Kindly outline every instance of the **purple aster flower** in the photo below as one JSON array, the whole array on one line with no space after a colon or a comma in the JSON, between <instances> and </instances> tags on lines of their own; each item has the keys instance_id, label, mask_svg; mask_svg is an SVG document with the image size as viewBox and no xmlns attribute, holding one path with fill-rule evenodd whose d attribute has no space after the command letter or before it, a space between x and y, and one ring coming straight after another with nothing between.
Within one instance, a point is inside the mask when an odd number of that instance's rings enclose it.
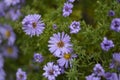
<instances>
[{"instance_id":1,"label":"purple aster flower","mask_svg":"<svg viewBox=\"0 0 120 80\"><path fill-rule=\"evenodd\" d=\"M53 24L53 29L57 29L57 25L55 24Z\"/></svg>"},{"instance_id":2,"label":"purple aster flower","mask_svg":"<svg viewBox=\"0 0 120 80\"><path fill-rule=\"evenodd\" d=\"M43 30L46 28L44 27L45 25L41 20L41 15L35 14L32 15L29 15L24 18L22 22L23 28L22 28L26 34L31 36L31 37L36 35L39 36L42 32L43 34Z\"/></svg>"},{"instance_id":3,"label":"purple aster flower","mask_svg":"<svg viewBox=\"0 0 120 80\"><path fill-rule=\"evenodd\" d=\"M68 3L64 3L63 12L63 16L65 17L69 16L72 12L73 5L72 4L67 2Z\"/></svg>"},{"instance_id":4,"label":"purple aster flower","mask_svg":"<svg viewBox=\"0 0 120 80\"><path fill-rule=\"evenodd\" d=\"M36 54L35 52L34 57L35 62L39 62L39 63L43 62L43 56L41 54L37 53Z\"/></svg>"},{"instance_id":5,"label":"purple aster flower","mask_svg":"<svg viewBox=\"0 0 120 80\"><path fill-rule=\"evenodd\" d=\"M94 68L93 67L94 74L95 74L99 76L103 76L105 72L103 68L100 64L96 64Z\"/></svg>"},{"instance_id":6,"label":"purple aster flower","mask_svg":"<svg viewBox=\"0 0 120 80\"><path fill-rule=\"evenodd\" d=\"M73 3L75 0L69 0L67 1Z\"/></svg>"},{"instance_id":7,"label":"purple aster flower","mask_svg":"<svg viewBox=\"0 0 120 80\"><path fill-rule=\"evenodd\" d=\"M80 22L74 21L73 21L69 27L70 29L70 33L78 33L81 28L80 27Z\"/></svg>"},{"instance_id":8,"label":"purple aster flower","mask_svg":"<svg viewBox=\"0 0 120 80\"><path fill-rule=\"evenodd\" d=\"M18 50L16 46L5 46L2 48L3 56L13 58L17 58L18 56Z\"/></svg>"},{"instance_id":9,"label":"purple aster flower","mask_svg":"<svg viewBox=\"0 0 120 80\"><path fill-rule=\"evenodd\" d=\"M55 80L55 76L56 77L61 74L60 73L61 70L58 65L54 65L53 62L48 62L47 65L44 66L43 70L45 70L44 74L43 72L43 77L44 75L47 79L48 77L48 80Z\"/></svg>"},{"instance_id":10,"label":"purple aster flower","mask_svg":"<svg viewBox=\"0 0 120 80\"><path fill-rule=\"evenodd\" d=\"M4 60L2 55L0 53L0 70L2 68L4 64Z\"/></svg>"},{"instance_id":11,"label":"purple aster flower","mask_svg":"<svg viewBox=\"0 0 120 80\"><path fill-rule=\"evenodd\" d=\"M94 74L90 74L92 75L86 76L86 80L101 80L101 78L99 77L95 77Z\"/></svg>"},{"instance_id":12,"label":"purple aster flower","mask_svg":"<svg viewBox=\"0 0 120 80\"><path fill-rule=\"evenodd\" d=\"M114 18L111 23L111 27L110 25L111 30L113 30L117 32L120 32L120 18Z\"/></svg>"},{"instance_id":13,"label":"purple aster flower","mask_svg":"<svg viewBox=\"0 0 120 80\"><path fill-rule=\"evenodd\" d=\"M69 35L68 35L63 32L62 33L54 34L53 34L52 38L51 36L49 42L48 40L49 43L48 48L49 46L49 50L52 54L53 53L54 56L58 56L58 58L61 54L70 52L72 45L71 43L70 45L70 39L71 39Z\"/></svg>"},{"instance_id":14,"label":"purple aster flower","mask_svg":"<svg viewBox=\"0 0 120 80\"><path fill-rule=\"evenodd\" d=\"M7 80L5 79L6 75L5 71L1 68L0 69L0 80Z\"/></svg>"},{"instance_id":15,"label":"purple aster flower","mask_svg":"<svg viewBox=\"0 0 120 80\"><path fill-rule=\"evenodd\" d=\"M11 6L12 5L13 6L21 2L19 1L21 0L4 0L4 2L7 6Z\"/></svg>"},{"instance_id":16,"label":"purple aster flower","mask_svg":"<svg viewBox=\"0 0 120 80\"><path fill-rule=\"evenodd\" d=\"M8 25L3 25L5 26L0 26L0 32L3 38L3 39L8 40L8 45L13 45L16 39L16 36L14 32L13 31L12 27Z\"/></svg>"},{"instance_id":17,"label":"purple aster flower","mask_svg":"<svg viewBox=\"0 0 120 80\"><path fill-rule=\"evenodd\" d=\"M27 76L26 72L25 72L21 70L23 69L19 68L16 73L16 79L19 80L27 80Z\"/></svg>"},{"instance_id":18,"label":"purple aster flower","mask_svg":"<svg viewBox=\"0 0 120 80\"><path fill-rule=\"evenodd\" d=\"M69 68L68 67L70 63L70 66L72 66L71 62L73 59L73 58L77 57L77 55L69 53L64 53L61 57L60 55L60 59L57 60L57 64L58 62L59 66L64 67L65 65L65 68Z\"/></svg>"},{"instance_id":19,"label":"purple aster flower","mask_svg":"<svg viewBox=\"0 0 120 80\"><path fill-rule=\"evenodd\" d=\"M104 39L101 44L101 48L105 51L108 51L109 49L114 47L113 41L112 40L108 40L105 36Z\"/></svg>"},{"instance_id":20,"label":"purple aster flower","mask_svg":"<svg viewBox=\"0 0 120 80\"><path fill-rule=\"evenodd\" d=\"M0 4L0 16L5 16L5 5L3 1L1 1Z\"/></svg>"},{"instance_id":21,"label":"purple aster flower","mask_svg":"<svg viewBox=\"0 0 120 80\"><path fill-rule=\"evenodd\" d=\"M119 70L120 70L120 53L114 53L113 55L113 59L111 65L110 63L110 68L115 68Z\"/></svg>"},{"instance_id":22,"label":"purple aster flower","mask_svg":"<svg viewBox=\"0 0 120 80\"><path fill-rule=\"evenodd\" d=\"M117 75L118 74L114 73L107 72L106 74L105 72L104 78L105 76L106 80L119 80Z\"/></svg>"},{"instance_id":23,"label":"purple aster flower","mask_svg":"<svg viewBox=\"0 0 120 80\"><path fill-rule=\"evenodd\" d=\"M8 13L11 19L14 21L18 19L19 19L19 18L21 15L21 13L19 9L15 10L16 9L11 9Z\"/></svg>"},{"instance_id":24,"label":"purple aster flower","mask_svg":"<svg viewBox=\"0 0 120 80\"><path fill-rule=\"evenodd\" d=\"M115 16L115 12L112 10L110 10L108 14L110 16Z\"/></svg>"}]
</instances>

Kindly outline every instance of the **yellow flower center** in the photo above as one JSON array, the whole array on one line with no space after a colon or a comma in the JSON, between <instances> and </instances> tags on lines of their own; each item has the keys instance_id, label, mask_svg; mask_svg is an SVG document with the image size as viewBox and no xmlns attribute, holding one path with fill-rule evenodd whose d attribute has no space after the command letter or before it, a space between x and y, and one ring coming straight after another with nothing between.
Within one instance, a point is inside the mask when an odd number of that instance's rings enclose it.
<instances>
[{"instance_id":1,"label":"yellow flower center","mask_svg":"<svg viewBox=\"0 0 120 80\"><path fill-rule=\"evenodd\" d=\"M13 53L13 49L10 47L8 47L7 50L8 54L12 54Z\"/></svg>"},{"instance_id":2,"label":"yellow flower center","mask_svg":"<svg viewBox=\"0 0 120 80\"><path fill-rule=\"evenodd\" d=\"M5 33L5 35L8 39L11 35L11 32L7 30Z\"/></svg>"},{"instance_id":3,"label":"yellow flower center","mask_svg":"<svg viewBox=\"0 0 120 80\"><path fill-rule=\"evenodd\" d=\"M49 74L52 75L53 75L53 70L49 70Z\"/></svg>"},{"instance_id":4,"label":"yellow flower center","mask_svg":"<svg viewBox=\"0 0 120 80\"><path fill-rule=\"evenodd\" d=\"M64 46L64 42L63 41L59 41L57 44L58 47L61 48Z\"/></svg>"},{"instance_id":5,"label":"yellow flower center","mask_svg":"<svg viewBox=\"0 0 120 80\"><path fill-rule=\"evenodd\" d=\"M33 28L36 28L37 25L36 22L33 22L32 24Z\"/></svg>"},{"instance_id":6,"label":"yellow flower center","mask_svg":"<svg viewBox=\"0 0 120 80\"><path fill-rule=\"evenodd\" d=\"M68 60L69 59L71 58L71 54L68 53L67 55L65 52L64 57L64 58Z\"/></svg>"}]
</instances>

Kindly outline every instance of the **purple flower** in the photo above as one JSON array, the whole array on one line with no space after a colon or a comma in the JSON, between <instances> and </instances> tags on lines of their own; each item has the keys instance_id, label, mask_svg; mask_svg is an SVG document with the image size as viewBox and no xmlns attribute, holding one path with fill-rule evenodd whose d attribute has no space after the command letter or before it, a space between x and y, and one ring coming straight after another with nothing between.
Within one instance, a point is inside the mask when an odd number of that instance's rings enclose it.
<instances>
[{"instance_id":1,"label":"purple flower","mask_svg":"<svg viewBox=\"0 0 120 80\"><path fill-rule=\"evenodd\" d=\"M90 74L92 75L86 76L86 80L101 80L101 78L99 77L95 77L94 74Z\"/></svg>"},{"instance_id":2,"label":"purple flower","mask_svg":"<svg viewBox=\"0 0 120 80\"><path fill-rule=\"evenodd\" d=\"M0 34L0 45L2 42L2 36Z\"/></svg>"},{"instance_id":3,"label":"purple flower","mask_svg":"<svg viewBox=\"0 0 120 80\"><path fill-rule=\"evenodd\" d=\"M72 12L73 5L72 4L67 2L68 3L64 3L63 12L63 16L65 17L69 16Z\"/></svg>"},{"instance_id":4,"label":"purple flower","mask_svg":"<svg viewBox=\"0 0 120 80\"><path fill-rule=\"evenodd\" d=\"M105 36L104 39L101 44L101 48L105 51L108 51L109 49L114 47L113 41L112 40L108 40Z\"/></svg>"},{"instance_id":5,"label":"purple flower","mask_svg":"<svg viewBox=\"0 0 120 80\"><path fill-rule=\"evenodd\" d=\"M4 0L4 2L7 6L11 6L12 5L13 6L21 2L19 1L21 0Z\"/></svg>"},{"instance_id":6,"label":"purple flower","mask_svg":"<svg viewBox=\"0 0 120 80\"><path fill-rule=\"evenodd\" d=\"M19 68L16 73L16 79L19 80L27 80L27 77L26 72L25 72L21 70L23 69Z\"/></svg>"},{"instance_id":7,"label":"purple flower","mask_svg":"<svg viewBox=\"0 0 120 80\"><path fill-rule=\"evenodd\" d=\"M5 16L5 7L6 9L4 2L2 0L0 3L0 16Z\"/></svg>"},{"instance_id":8,"label":"purple flower","mask_svg":"<svg viewBox=\"0 0 120 80\"><path fill-rule=\"evenodd\" d=\"M105 72L103 68L100 64L96 64L94 68L93 67L94 74L96 74L98 76L103 76Z\"/></svg>"},{"instance_id":9,"label":"purple flower","mask_svg":"<svg viewBox=\"0 0 120 80\"><path fill-rule=\"evenodd\" d=\"M43 30L46 28L44 27L45 25L41 20L41 15L36 14L32 14L27 16L23 19L22 23L23 27L22 28L26 34L31 36L31 37L36 35L39 36L42 32L43 34Z\"/></svg>"},{"instance_id":10,"label":"purple flower","mask_svg":"<svg viewBox=\"0 0 120 80\"><path fill-rule=\"evenodd\" d=\"M16 36L14 32L13 31L12 27L8 25L3 25L5 26L0 26L0 32L3 38L3 39L8 40L8 45L13 45L16 39Z\"/></svg>"},{"instance_id":11,"label":"purple flower","mask_svg":"<svg viewBox=\"0 0 120 80\"><path fill-rule=\"evenodd\" d=\"M120 53L114 53L113 55L113 59L111 65L110 63L110 68L115 68L119 70L120 70Z\"/></svg>"},{"instance_id":12,"label":"purple flower","mask_svg":"<svg viewBox=\"0 0 120 80\"><path fill-rule=\"evenodd\" d=\"M117 0L118 3L120 3L120 0Z\"/></svg>"},{"instance_id":13,"label":"purple flower","mask_svg":"<svg viewBox=\"0 0 120 80\"><path fill-rule=\"evenodd\" d=\"M55 24L53 24L53 29L57 29L57 25Z\"/></svg>"},{"instance_id":14,"label":"purple flower","mask_svg":"<svg viewBox=\"0 0 120 80\"><path fill-rule=\"evenodd\" d=\"M5 71L1 68L0 69L0 80L7 80L5 79L6 75Z\"/></svg>"},{"instance_id":15,"label":"purple flower","mask_svg":"<svg viewBox=\"0 0 120 80\"><path fill-rule=\"evenodd\" d=\"M43 56L42 55L38 53L34 53L34 58L35 62L39 62L39 63L43 62Z\"/></svg>"},{"instance_id":16,"label":"purple flower","mask_svg":"<svg viewBox=\"0 0 120 80\"><path fill-rule=\"evenodd\" d=\"M73 58L77 57L77 55L69 53L64 53L61 57L60 55L60 59L57 60L57 64L58 62L59 66L64 67L65 65L65 68L69 68L68 67L70 63L70 66L72 66L71 62L73 59Z\"/></svg>"},{"instance_id":17,"label":"purple flower","mask_svg":"<svg viewBox=\"0 0 120 80\"><path fill-rule=\"evenodd\" d=\"M4 64L4 60L2 55L0 53L0 70L2 68Z\"/></svg>"},{"instance_id":18,"label":"purple flower","mask_svg":"<svg viewBox=\"0 0 120 80\"><path fill-rule=\"evenodd\" d=\"M111 30L113 30L117 32L120 32L120 18L114 18L111 23L111 27L110 25Z\"/></svg>"},{"instance_id":19,"label":"purple flower","mask_svg":"<svg viewBox=\"0 0 120 80\"><path fill-rule=\"evenodd\" d=\"M63 32L62 33L54 34L53 34L52 38L51 36L49 42L48 40L49 43L48 48L49 46L49 50L52 54L53 53L54 56L58 56L58 58L61 54L70 52L72 45L71 43L70 45L70 39L71 39L69 35L68 35Z\"/></svg>"},{"instance_id":20,"label":"purple flower","mask_svg":"<svg viewBox=\"0 0 120 80\"><path fill-rule=\"evenodd\" d=\"M73 3L75 0L69 0L67 1Z\"/></svg>"},{"instance_id":21,"label":"purple flower","mask_svg":"<svg viewBox=\"0 0 120 80\"><path fill-rule=\"evenodd\" d=\"M119 80L116 73L112 73L109 72L105 73L104 78L105 76L106 80Z\"/></svg>"},{"instance_id":22,"label":"purple flower","mask_svg":"<svg viewBox=\"0 0 120 80\"><path fill-rule=\"evenodd\" d=\"M110 16L115 16L115 12L112 10L110 10L108 14Z\"/></svg>"},{"instance_id":23,"label":"purple flower","mask_svg":"<svg viewBox=\"0 0 120 80\"><path fill-rule=\"evenodd\" d=\"M45 70L44 74L43 72L43 77L44 75L47 79L48 77L48 80L55 80L55 76L56 77L61 74L60 73L61 70L58 65L54 65L53 62L48 62L47 65L44 66L43 70Z\"/></svg>"},{"instance_id":24,"label":"purple flower","mask_svg":"<svg viewBox=\"0 0 120 80\"><path fill-rule=\"evenodd\" d=\"M69 27L70 29L70 33L78 33L81 28L80 27L80 23L76 21L73 21Z\"/></svg>"},{"instance_id":25,"label":"purple flower","mask_svg":"<svg viewBox=\"0 0 120 80\"><path fill-rule=\"evenodd\" d=\"M17 58L18 56L18 50L16 46L5 46L2 48L3 56L13 58Z\"/></svg>"},{"instance_id":26,"label":"purple flower","mask_svg":"<svg viewBox=\"0 0 120 80\"><path fill-rule=\"evenodd\" d=\"M8 14L9 14L11 19L14 21L18 19L19 19L19 18L21 15L21 13L19 9L15 10L16 9L11 9Z\"/></svg>"}]
</instances>

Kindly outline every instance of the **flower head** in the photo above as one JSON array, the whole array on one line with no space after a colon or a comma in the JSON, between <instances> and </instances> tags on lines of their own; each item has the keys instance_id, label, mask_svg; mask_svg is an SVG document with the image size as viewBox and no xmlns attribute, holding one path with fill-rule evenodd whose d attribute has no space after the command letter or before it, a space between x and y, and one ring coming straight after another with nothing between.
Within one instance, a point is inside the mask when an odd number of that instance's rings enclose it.
<instances>
[{"instance_id":1,"label":"flower head","mask_svg":"<svg viewBox=\"0 0 120 80\"><path fill-rule=\"evenodd\" d=\"M111 30L113 30L117 32L120 32L120 18L114 18L111 23L111 27L110 25Z\"/></svg>"},{"instance_id":2,"label":"flower head","mask_svg":"<svg viewBox=\"0 0 120 80\"><path fill-rule=\"evenodd\" d=\"M94 74L90 74L92 75L86 76L86 80L101 80L101 78L99 77L95 77Z\"/></svg>"},{"instance_id":3,"label":"flower head","mask_svg":"<svg viewBox=\"0 0 120 80\"><path fill-rule=\"evenodd\" d=\"M53 34L52 38L51 36L49 42L48 40L49 43L48 48L49 46L49 50L52 54L53 53L54 56L60 56L61 54L70 52L72 45L71 43L70 45L70 39L71 39L69 35L68 35L63 32L62 33L54 34Z\"/></svg>"},{"instance_id":4,"label":"flower head","mask_svg":"<svg viewBox=\"0 0 120 80\"><path fill-rule=\"evenodd\" d=\"M25 72L21 70L23 69L19 68L16 73L16 79L19 80L27 80L27 77L26 72Z\"/></svg>"},{"instance_id":5,"label":"flower head","mask_svg":"<svg viewBox=\"0 0 120 80\"><path fill-rule=\"evenodd\" d=\"M13 31L12 27L8 25L3 25L5 26L0 26L0 32L3 38L3 39L8 40L8 45L13 45L16 39L16 36L14 32Z\"/></svg>"},{"instance_id":6,"label":"flower head","mask_svg":"<svg viewBox=\"0 0 120 80\"><path fill-rule=\"evenodd\" d=\"M108 40L105 36L104 39L102 43L101 42L101 47L104 51L108 51L109 49L114 47L113 41L112 40Z\"/></svg>"},{"instance_id":7,"label":"flower head","mask_svg":"<svg viewBox=\"0 0 120 80\"><path fill-rule=\"evenodd\" d=\"M12 5L13 6L21 2L19 1L21 0L4 0L4 2L7 6L11 6Z\"/></svg>"},{"instance_id":8,"label":"flower head","mask_svg":"<svg viewBox=\"0 0 120 80\"><path fill-rule=\"evenodd\" d=\"M37 53L36 54L35 52L34 57L35 62L37 62L41 63L43 60L43 56L41 54Z\"/></svg>"},{"instance_id":9,"label":"flower head","mask_svg":"<svg viewBox=\"0 0 120 80\"><path fill-rule=\"evenodd\" d=\"M47 79L48 77L48 80L55 80L55 76L56 77L61 74L60 73L61 70L58 65L54 65L54 63L52 62L48 62L47 65L44 66L43 70L45 70L44 74L43 72L43 77L44 75Z\"/></svg>"},{"instance_id":10,"label":"flower head","mask_svg":"<svg viewBox=\"0 0 120 80\"><path fill-rule=\"evenodd\" d=\"M114 16L115 14L116 13L112 10L110 10L108 14L110 16Z\"/></svg>"},{"instance_id":11,"label":"flower head","mask_svg":"<svg viewBox=\"0 0 120 80\"><path fill-rule=\"evenodd\" d=\"M21 15L21 13L19 9L15 10L16 9L11 9L11 11L10 9L8 13L10 17L13 21L14 21L18 19L19 19L19 18Z\"/></svg>"},{"instance_id":12,"label":"flower head","mask_svg":"<svg viewBox=\"0 0 120 80\"><path fill-rule=\"evenodd\" d=\"M77 57L77 55L69 53L63 53L65 54L61 54L63 55L59 57L61 58L57 60L57 64L58 62L59 66L64 67L64 65L66 69L67 67L68 69L69 63L71 67L72 66L71 62L73 59L73 58Z\"/></svg>"},{"instance_id":13,"label":"flower head","mask_svg":"<svg viewBox=\"0 0 120 80\"><path fill-rule=\"evenodd\" d=\"M115 68L119 70L120 70L120 53L114 53L113 55L113 59L111 65L110 63L110 68Z\"/></svg>"},{"instance_id":14,"label":"flower head","mask_svg":"<svg viewBox=\"0 0 120 80\"><path fill-rule=\"evenodd\" d=\"M73 21L69 27L70 29L70 33L78 33L80 29L80 23L76 21Z\"/></svg>"},{"instance_id":15,"label":"flower head","mask_svg":"<svg viewBox=\"0 0 120 80\"><path fill-rule=\"evenodd\" d=\"M39 36L42 32L43 34L43 31L45 27L44 28L45 24L41 21L41 15L36 14L32 14L27 16L23 19L22 23L23 27L22 28L26 34L31 36L31 37L36 35Z\"/></svg>"},{"instance_id":16,"label":"flower head","mask_svg":"<svg viewBox=\"0 0 120 80\"><path fill-rule=\"evenodd\" d=\"M63 16L65 17L69 16L72 12L73 5L72 4L67 2L68 3L64 3L63 12Z\"/></svg>"},{"instance_id":17,"label":"flower head","mask_svg":"<svg viewBox=\"0 0 120 80\"><path fill-rule=\"evenodd\" d=\"M114 73L106 72L104 76L106 80L119 80L116 73Z\"/></svg>"},{"instance_id":18,"label":"flower head","mask_svg":"<svg viewBox=\"0 0 120 80\"><path fill-rule=\"evenodd\" d=\"M13 58L17 58L18 56L18 50L16 46L5 46L2 48L3 56Z\"/></svg>"},{"instance_id":19,"label":"flower head","mask_svg":"<svg viewBox=\"0 0 120 80\"><path fill-rule=\"evenodd\" d=\"M5 78L6 74L4 70L2 69L4 68L0 68L0 80L7 80Z\"/></svg>"},{"instance_id":20,"label":"flower head","mask_svg":"<svg viewBox=\"0 0 120 80\"><path fill-rule=\"evenodd\" d=\"M0 70L2 68L4 64L4 60L2 55L0 53Z\"/></svg>"},{"instance_id":21,"label":"flower head","mask_svg":"<svg viewBox=\"0 0 120 80\"><path fill-rule=\"evenodd\" d=\"M75 0L69 0L67 1L73 3Z\"/></svg>"},{"instance_id":22,"label":"flower head","mask_svg":"<svg viewBox=\"0 0 120 80\"><path fill-rule=\"evenodd\" d=\"M93 67L94 74L96 74L98 76L103 76L105 72L103 68L100 64L96 64L94 68Z\"/></svg>"}]
</instances>

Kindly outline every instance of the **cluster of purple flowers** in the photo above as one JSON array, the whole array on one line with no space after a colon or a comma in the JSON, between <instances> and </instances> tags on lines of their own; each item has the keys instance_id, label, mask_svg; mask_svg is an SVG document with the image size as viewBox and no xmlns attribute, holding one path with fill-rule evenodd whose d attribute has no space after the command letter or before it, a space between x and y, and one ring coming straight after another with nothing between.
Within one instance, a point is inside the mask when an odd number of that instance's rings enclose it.
<instances>
[{"instance_id":1,"label":"cluster of purple flowers","mask_svg":"<svg viewBox=\"0 0 120 80\"><path fill-rule=\"evenodd\" d=\"M63 13L64 18L65 17L69 16L72 12L73 4L72 3L76 0L68 0L65 4L64 2Z\"/></svg>"},{"instance_id":2,"label":"cluster of purple flowers","mask_svg":"<svg viewBox=\"0 0 120 80\"><path fill-rule=\"evenodd\" d=\"M2 17L9 18L14 21L18 19L19 19L20 15L21 17L21 11L20 13L21 5L26 1L22 0L3 0L1 1L0 2L0 16Z\"/></svg>"}]
</instances>

